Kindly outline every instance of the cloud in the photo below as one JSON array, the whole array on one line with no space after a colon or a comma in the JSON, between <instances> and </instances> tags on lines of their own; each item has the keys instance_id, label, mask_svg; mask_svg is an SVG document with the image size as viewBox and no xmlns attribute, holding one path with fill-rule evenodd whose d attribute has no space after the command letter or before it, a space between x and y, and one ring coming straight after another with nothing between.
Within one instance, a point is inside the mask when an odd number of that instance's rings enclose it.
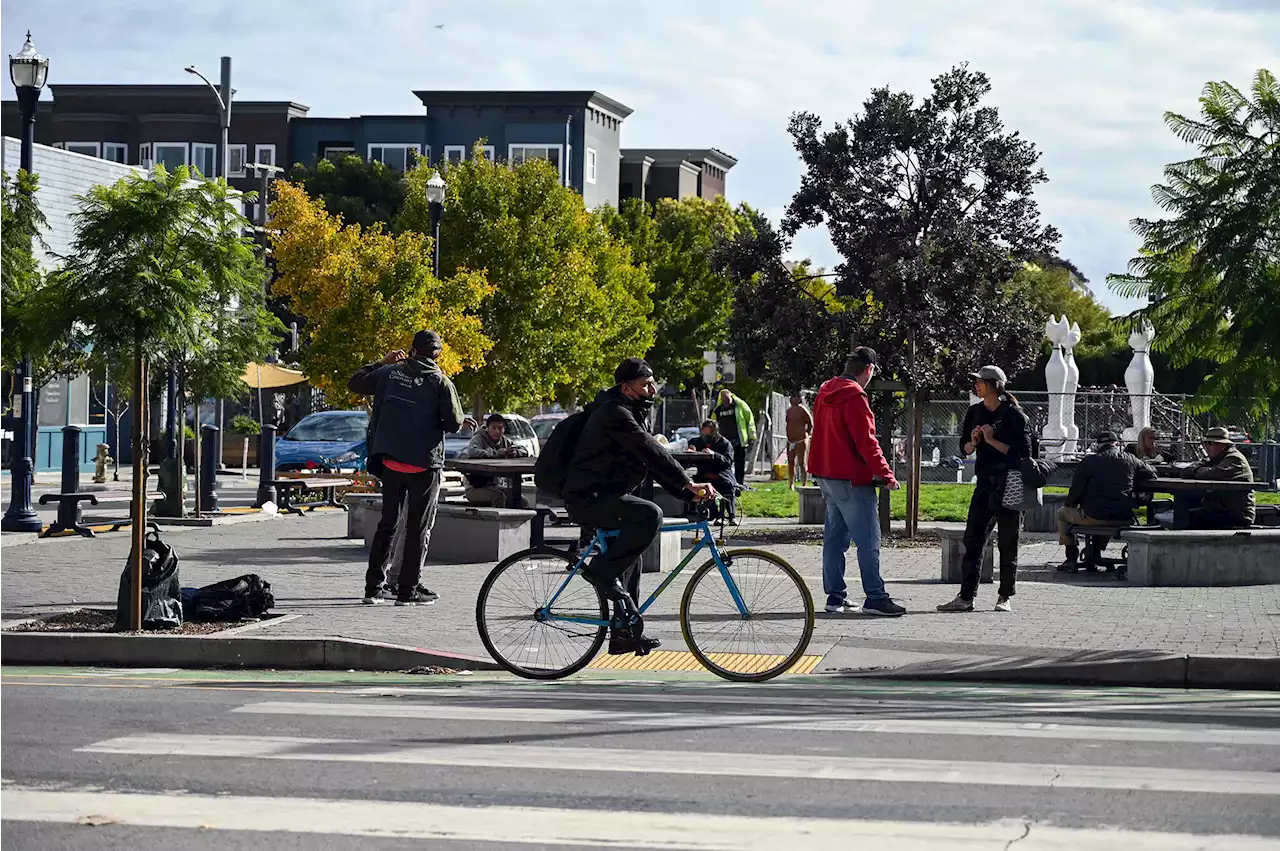
<instances>
[{"instance_id":1,"label":"cloud","mask_svg":"<svg viewBox=\"0 0 1280 851\"><path fill-rule=\"evenodd\" d=\"M624 145L717 146L740 158L729 178L730 197L769 211L782 211L797 186L801 169L785 130L793 111L812 110L829 122L851 118L873 87L886 85L924 95L932 78L961 60L990 75L1004 122L1038 144L1051 182L1038 193L1044 215L1065 233L1061 251L1079 265L1105 300L1118 310L1128 306L1105 289L1105 274L1122 270L1139 245L1127 224L1132 217L1155 214L1148 192L1165 164L1187 153L1162 124L1165 109L1193 113L1204 82L1225 79L1244 86L1259 66L1279 71L1280 4L1269 0L1068 0L1032 3L1021 0L707 0L697 5L666 0L629 4L566 0L551 5L512 0L472 4L386 0L286 2L253 5L209 2L183 11L181 24L143 0L88 4L74 0L2 0L9 51L16 52L19 31L31 26L41 50L54 58L51 80L74 82L184 82L183 65L214 69L223 52L235 57L235 86L245 99L289 98L313 106L313 116L418 112L413 88L588 88L602 91L637 110L624 126ZM820 232L799 237L795 247L828 268L839 260Z\"/></svg>"}]
</instances>

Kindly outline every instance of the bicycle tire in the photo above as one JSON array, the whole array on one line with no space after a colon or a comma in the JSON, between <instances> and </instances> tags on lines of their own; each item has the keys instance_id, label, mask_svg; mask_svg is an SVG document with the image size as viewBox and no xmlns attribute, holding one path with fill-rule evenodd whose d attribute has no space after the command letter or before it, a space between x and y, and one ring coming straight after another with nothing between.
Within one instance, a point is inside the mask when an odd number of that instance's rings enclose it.
<instances>
[{"instance_id":1,"label":"bicycle tire","mask_svg":"<svg viewBox=\"0 0 1280 851\"><path fill-rule=\"evenodd\" d=\"M769 551L757 549L737 549L720 553L721 557L731 559L740 556L748 556L772 563L790 578L799 589L805 610L805 626L797 646L778 664L764 671L748 673L729 670L716 664L698 645L689 626L689 606L699 582L708 574L714 571L719 576L718 565L713 557L697 569L689 581L682 596L680 608L680 622L683 637L689 650L704 668L724 679L736 682L763 682L783 674L796 664L805 653L812 639L815 623L815 613L812 595L800 574L785 560Z\"/></svg>"},{"instance_id":2,"label":"bicycle tire","mask_svg":"<svg viewBox=\"0 0 1280 851\"><path fill-rule=\"evenodd\" d=\"M603 646L607 633L607 627L599 626L587 652L569 665L554 669L535 669L522 666L510 660L499 650L489 632L486 615L486 604L495 583L512 566L531 556L565 562L566 568L557 572L562 576L576 564L577 558L561 551L545 547L525 550L512 555L496 565L487 576L478 593L476 607L476 624L480 639L494 661L505 670L523 678L539 680L551 680L563 678L579 671L592 661ZM604 621L609 619L609 606L604 594L592 586L599 604L599 615ZM530 612L530 620L535 614Z\"/></svg>"}]
</instances>

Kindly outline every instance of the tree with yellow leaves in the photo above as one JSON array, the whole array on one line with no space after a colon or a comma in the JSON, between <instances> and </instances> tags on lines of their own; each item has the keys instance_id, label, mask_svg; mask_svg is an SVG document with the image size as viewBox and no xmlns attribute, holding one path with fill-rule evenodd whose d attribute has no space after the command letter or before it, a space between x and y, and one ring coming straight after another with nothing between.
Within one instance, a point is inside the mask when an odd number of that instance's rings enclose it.
<instances>
[{"instance_id":1,"label":"tree with yellow leaves","mask_svg":"<svg viewBox=\"0 0 1280 851\"><path fill-rule=\"evenodd\" d=\"M438 364L447 375L482 368L493 341L485 334L478 310L493 291L484 273L459 269L447 279L438 279L431 274L431 240L413 230L393 235L376 226L344 225L341 217L327 213L321 201L311 198L301 187L282 181L274 185L277 197L270 207L271 244L278 274L273 286L275 296L286 298L292 311L306 317L306 338L300 352L301 364L312 384L323 391L330 406L352 405L362 401L348 392L345 384L355 370L394 349L408 349L412 334L423 328L435 329L446 343Z\"/></svg>"}]
</instances>

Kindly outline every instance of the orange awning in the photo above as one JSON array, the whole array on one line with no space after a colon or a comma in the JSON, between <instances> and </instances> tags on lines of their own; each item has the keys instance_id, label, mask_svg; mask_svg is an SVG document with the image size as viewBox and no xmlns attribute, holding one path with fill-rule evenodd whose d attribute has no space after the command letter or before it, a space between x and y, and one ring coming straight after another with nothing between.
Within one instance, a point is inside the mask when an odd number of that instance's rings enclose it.
<instances>
[{"instance_id":1,"label":"orange awning","mask_svg":"<svg viewBox=\"0 0 1280 851\"><path fill-rule=\"evenodd\" d=\"M307 378L302 371L288 368L275 364L249 364L241 378L251 389L271 389L290 386L305 382Z\"/></svg>"}]
</instances>

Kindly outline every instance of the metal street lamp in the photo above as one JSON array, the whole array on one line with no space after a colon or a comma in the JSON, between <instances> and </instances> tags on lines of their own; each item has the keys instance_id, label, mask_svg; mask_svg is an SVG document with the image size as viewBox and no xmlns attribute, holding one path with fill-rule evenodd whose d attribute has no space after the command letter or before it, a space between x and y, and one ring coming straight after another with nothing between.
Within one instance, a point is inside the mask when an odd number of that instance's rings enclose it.
<instances>
[{"instance_id":1,"label":"metal street lamp","mask_svg":"<svg viewBox=\"0 0 1280 851\"><path fill-rule=\"evenodd\" d=\"M447 185L438 170L434 170L432 176L426 183L426 193L429 209L433 240L432 263L433 276L439 277L440 247L440 225L443 212Z\"/></svg>"},{"instance_id":2,"label":"metal street lamp","mask_svg":"<svg viewBox=\"0 0 1280 851\"><path fill-rule=\"evenodd\" d=\"M42 524L31 503L34 466L32 458L35 433L33 406L32 362L29 353L23 352L21 369L21 409L15 425L11 464L11 503L0 522L0 529L6 531L41 532ZM20 157L20 168L30 174L33 170L33 154L36 111L41 92L47 80L49 60L37 53L28 30L25 44L18 56L10 55L11 79L15 87L20 108L22 129Z\"/></svg>"}]
</instances>

